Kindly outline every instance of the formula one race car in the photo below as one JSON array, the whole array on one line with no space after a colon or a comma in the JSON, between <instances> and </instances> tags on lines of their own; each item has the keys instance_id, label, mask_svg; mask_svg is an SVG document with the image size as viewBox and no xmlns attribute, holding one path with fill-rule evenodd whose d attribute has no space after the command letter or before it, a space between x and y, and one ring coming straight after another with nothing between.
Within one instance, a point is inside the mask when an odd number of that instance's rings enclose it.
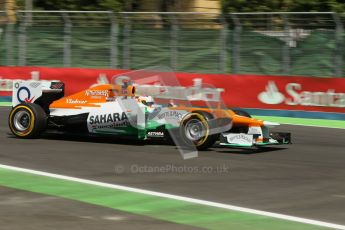
<instances>
[{"instance_id":1,"label":"formula one race car","mask_svg":"<svg viewBox=\"0 0 345 230\"><path fill-rule=\"evenodd\" d=\"M20 138L37 138L44 132L52 131L93 135L109 135L134 138L139 140L160 139L167 140L172 138L176 145L191 144L198 150L203 150L213 146L217 141L221 146L238 147L245 147L284 144L288 144L292 141L289 133L272 133L268 129L280 124L260 120L252 118L245 111L215 108L206 108L156 104L151 97L137 96L133 85L119 85L107 84L95 86L72 95L64 97L64 82L15 81L13 85L13 106L8 119L10 129L13 134Z\"/></svg>"}]
</instances>

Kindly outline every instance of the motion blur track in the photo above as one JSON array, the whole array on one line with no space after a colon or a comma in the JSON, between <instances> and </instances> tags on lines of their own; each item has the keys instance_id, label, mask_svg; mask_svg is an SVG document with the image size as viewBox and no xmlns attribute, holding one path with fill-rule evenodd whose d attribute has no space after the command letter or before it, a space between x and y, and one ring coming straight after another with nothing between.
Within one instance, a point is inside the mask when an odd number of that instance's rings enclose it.
<instances>
[{"instance_id":1,"label":"motion blur track","mask_svg":"<svg viewBox=\"0 0 345 230\"><path fill-rule=\"evenodd\" d=\"M0 111L0 164L86 179L94 181L126 186L175 195L294 216L337 224L345 226L345 171L344 167L345 157L345 129L337 129L284 125L276 130L293 132L293 144L285 147L266 148L258 151L234 149L214 148L209 151L199 153L199 158L184 161L174 146L164 145L157 143L146 144L124 140L84 138L58 135L47 135L41 139L31 140L17 139L10 135L7 125L8 108L2 107ZM234 212L158 198L154 200L139 194L115 192L111 193L105 188L95 188L90 185L81 184L17 172L0 168L0 193L2 197L8 198L7 203L0 202L0 215L0 223L11 225L11 229L29 229L30 224L35 227L44 225L45 229L56 229L66 226L70 228L94 229L95 224L101 229L110 229L108 224L128 229L146 226L150 229L191 229L195 228L234 229L326 229L321 227L280 220L238 212ZM228 172L219 173L177 172L134 173L132 168L150 166L154 167L171 165L178 167L228 167ZM15 211L6 213L4 209L22 209L24 205L28 209L26 217ZM50 218L36 218L40 215L48 216L51 214ZM56 210L49 202L56 203Z\"/></svg>"}]
</instances>

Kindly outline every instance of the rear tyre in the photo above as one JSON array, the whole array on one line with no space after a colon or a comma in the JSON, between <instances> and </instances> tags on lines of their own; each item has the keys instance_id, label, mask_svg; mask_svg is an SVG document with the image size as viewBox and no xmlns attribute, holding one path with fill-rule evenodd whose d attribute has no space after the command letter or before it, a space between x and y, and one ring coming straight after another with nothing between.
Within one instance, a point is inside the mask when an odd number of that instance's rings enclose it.
<instances>
[{"instance_id":1,"label":"rear tyre","mask_svg":"<svg viewBox=\"0 0 345 230\"><path fill-rule=\"evenodd\" d=\"M42 132L46 129L47 121L47 116L42 107L36 104L23 103L18 105L12 109L9 115L8 121L11 132L17 137L30 139L31 138L36 138L40 136Z\"/></svg>"}]
</instances>

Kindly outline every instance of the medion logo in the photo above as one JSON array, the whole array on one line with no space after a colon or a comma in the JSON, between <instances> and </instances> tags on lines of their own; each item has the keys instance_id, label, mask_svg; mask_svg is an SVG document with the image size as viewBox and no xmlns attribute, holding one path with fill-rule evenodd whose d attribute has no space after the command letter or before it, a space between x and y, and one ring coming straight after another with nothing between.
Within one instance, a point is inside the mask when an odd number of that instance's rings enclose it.
<instances>
[{"instance_id":1,"label":"medion logo","mask_svg":"<svg viewBox=\"0 0 345 230\"><path fill-rule=\"evenodd\" d=\"M321 92L303 91L302 85L298 83L290 83L286 84L285 89L286 96L279 91L277 86L274 81L269 81L266 87L266 91L261 92L258 96L259 101L266 104L278 104L285 103L286 105L290 105L294 106L298 105L309 106L315 106L330 107L345 108L345 93L338 93L333 89L329 89L325 92Z\"/></svg>"},{"instance_id":2,"label":"medion logo","mask_svg":"<svg viewBox=\"0 0 345 230\"><path fill-rule=\"evenodd\" d=\"M90 123L91 125L98 124L102 124L118 122L124 121L129 119L128 118L125 112L120 113L104 114L100 115L90 116Z\"/></svg>"}]
</instances>

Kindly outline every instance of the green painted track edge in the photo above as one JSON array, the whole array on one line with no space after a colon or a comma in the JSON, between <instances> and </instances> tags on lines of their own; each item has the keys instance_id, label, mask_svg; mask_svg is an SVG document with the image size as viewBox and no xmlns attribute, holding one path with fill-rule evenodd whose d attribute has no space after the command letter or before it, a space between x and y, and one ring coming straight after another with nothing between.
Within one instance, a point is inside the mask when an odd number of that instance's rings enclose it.
<instances>
[{"instance_id":1,"label":"green painted track edge","mask_svg":"<svg viewBox=\"0 0 345 230\"><path fill-rule=\"evenodd\" d=\"M10 102L0 102L0 106L10 106L13 104Z\"/></svg>"},{"instance_id":2,"label":"green painted track edge","mask_svg":"<svg viewBox=\"0 0 345 230\"><path fill-rule=\"evenodd\" d=\"M328 229L328 228L301 223L274 218L265 216L230 210L202 205L177 200L121 190L113 188L109 188L78 182L60 179L7 169L0 168L0 185L11 188L23 190L31 192L60 197L86 203L105 207L133 214L147 216L152 218L171 222L181 224L210 229L214 229L261 230L261 229L270 230L276 229L283 230L310 230Z\"/></svg>"},{"instance_id":3,"label":"green painted track edge","mask_svg":"<svg viewBox=\"0 0 345 230\"><path fill-rule=\"evenodd\" d=\"M267 121L277 122L283 124L299 125L308 126L313 126L331 128L338 128L345 129L345 121L337 120L316 119L304 118L281 117L270 116L252 116L255 118Z\"/></svg>"}]
</instances>

